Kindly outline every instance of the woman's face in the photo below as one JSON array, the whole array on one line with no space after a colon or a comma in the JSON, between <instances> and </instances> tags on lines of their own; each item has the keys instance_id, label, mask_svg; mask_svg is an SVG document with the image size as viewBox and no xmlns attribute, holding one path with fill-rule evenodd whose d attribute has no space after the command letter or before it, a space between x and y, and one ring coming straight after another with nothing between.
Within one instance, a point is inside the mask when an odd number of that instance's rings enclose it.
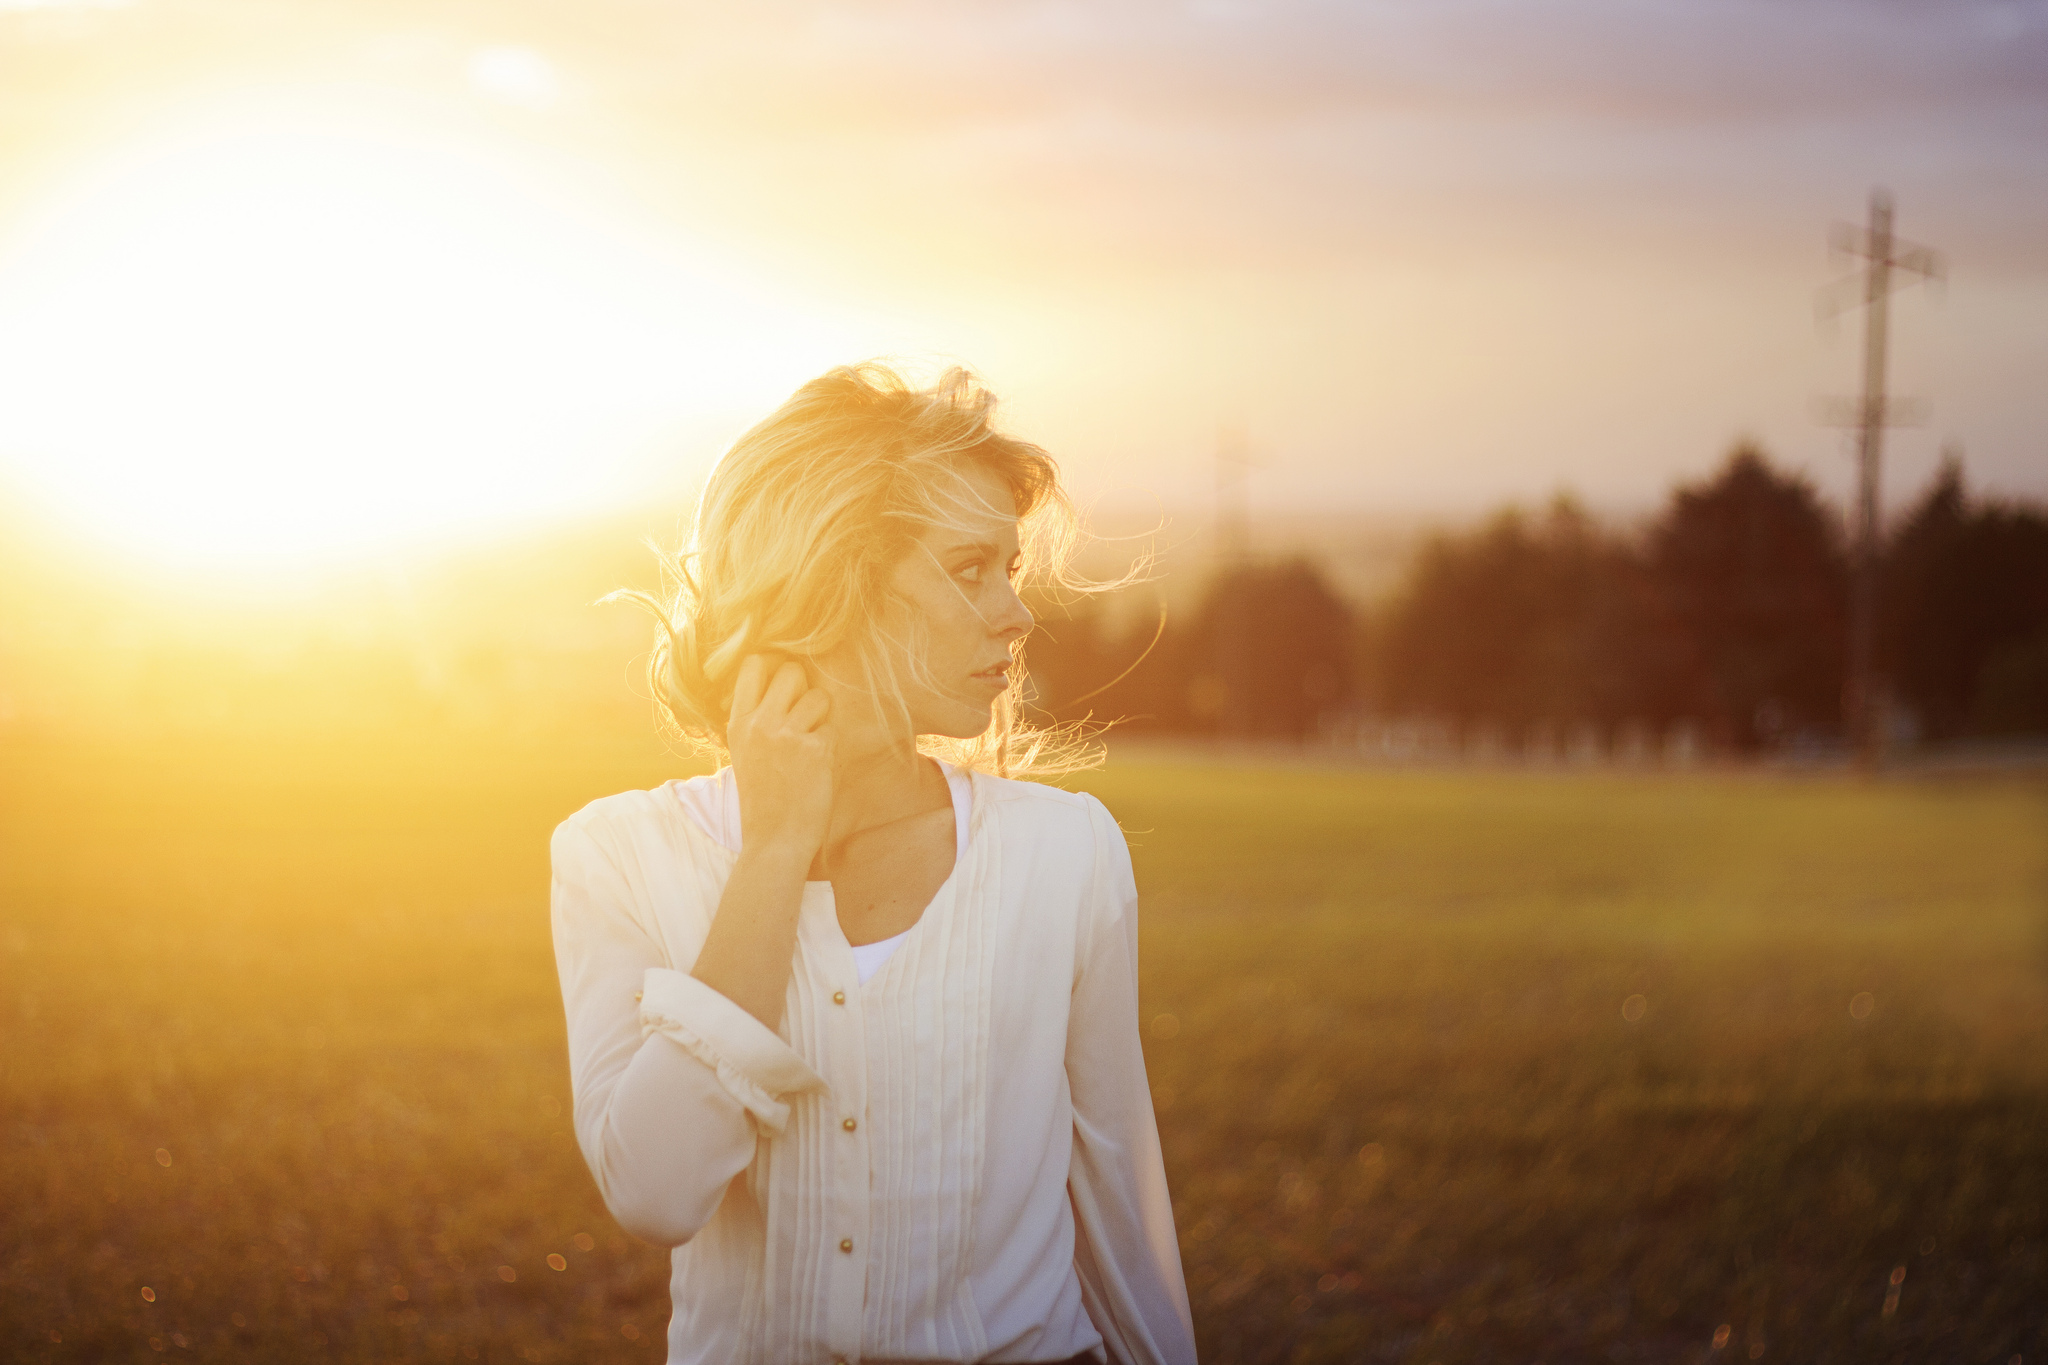
<instances>
[{"instance_id":1,"label":"woman's face","mask_svg":"<svg viewBox=\"0 0 2048 1365\"><path fill-rule=\"evenodd\" d=\"M893 570L893 586L903 604L885 617L884 629L893 639L915 638L897 612L908 611L921 625L926 647L921 668L902 667L901 675L915 733L967 738L981 734L990 724L993 703L1007 688L1015 667L1011 647L1031 629L1034 620L1016 593L1013 579L1021 560L1014 497L1000 478L976 465L963 474L975 502L993 510L985 522L962 529L926 529Z\"/></svg>"}]
</instances>

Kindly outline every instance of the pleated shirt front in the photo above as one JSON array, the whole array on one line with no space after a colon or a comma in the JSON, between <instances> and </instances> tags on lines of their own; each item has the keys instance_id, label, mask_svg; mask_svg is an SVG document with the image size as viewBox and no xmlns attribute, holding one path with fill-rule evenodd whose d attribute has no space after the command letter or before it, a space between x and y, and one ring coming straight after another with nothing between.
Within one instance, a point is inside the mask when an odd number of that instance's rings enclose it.
<instances>
[{"instance_id":1,"label":"pleated shirt front","mask_svg":"<svg viewBox=\"0 0 2048 1365\"><path fill-rule=\"evenodd\" d=\"M567 1013L577 1136L609 1206L629 1231L674 1247L669 1362L1060 1361L1091 1349L1131 1363L1193 1360L1191 1324L1138 1034L1135 962L1136 894L1122 832L1095 798L973 773L966 851L903 944L863 986L826 882L805 885L784 1019L774 1031L690 975L735 856L695 825L670 787L604 798L567 820L554 835L554 929Z\"/></svg>"}]
</instances>

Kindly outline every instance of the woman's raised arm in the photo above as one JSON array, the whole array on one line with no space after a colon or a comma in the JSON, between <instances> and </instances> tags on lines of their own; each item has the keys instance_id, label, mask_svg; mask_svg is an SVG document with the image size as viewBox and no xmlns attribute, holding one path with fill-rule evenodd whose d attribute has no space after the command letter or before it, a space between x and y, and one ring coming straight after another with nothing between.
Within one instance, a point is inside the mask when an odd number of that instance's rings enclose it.
<instances>
[{"instance_id":1,"label":"woman's raised arm","mask_svg":"<svg viewBox=\"0 0 2048 1365\"><path fill-rule=\"evenodd\" d=\"M742 847L691 975L752 1015L772 1031L780 1025L791 975L804 882L825 838L832 811L833 730L824 723L831 704L827 692L810 687L802 664L784 661L770 678L768 659L756 653L741 662L730 712L727 741L741 805Z\"/></svg>"},{"instance_id":2,"label":"woman's raised arm","mask_svg":"<svg viewBox=\"0 0 2048 1365\"><path fill-rule=\"evenodd\" d=\"M633 889L581 815L561 824L553 839L552 923L568 1021L576 1135L608 1206L624 1228L651 1242L673 1246L687 1240L712 1216L729 1182L753 1157L758 1124L778 1132L788 1115L787 1096L823 1085L776 1034L787 993L803 886L830 817L832 733L823 723L830 701L793 661L768 674L768 661L756 654L742 663L729 726L745 839L696 962L670 965L634 913Z\"/></svg>"}]
</instances>

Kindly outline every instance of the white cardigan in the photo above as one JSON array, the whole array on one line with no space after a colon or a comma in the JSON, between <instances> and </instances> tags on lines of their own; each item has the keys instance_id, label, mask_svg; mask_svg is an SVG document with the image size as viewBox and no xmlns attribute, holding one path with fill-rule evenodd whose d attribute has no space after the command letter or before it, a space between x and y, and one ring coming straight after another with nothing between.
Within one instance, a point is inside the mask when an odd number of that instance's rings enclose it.
<instances>
[{"instance_id":1,"label":"white cardigan","mask_svg":"<svg viewBox=\"0 0 2048 1365\"><path fill-rule=\"evenodd\" d=\"M566 1007L577 1138L612 1214L636 1236L674 1247L669 1365L703 1362L1059 1361L1095 1349L1117 1362L1193 1362L1191 1320L1138 1035L1135 889L1127 848L1114 820L1094 797L973 773L967 849L903 945L863 987L825 882L806 883L784 1020L776 1032L690 975L735 857L689 819L672 785L593 801L554 832L553 925Z\"/></svg>"}]
</instances>

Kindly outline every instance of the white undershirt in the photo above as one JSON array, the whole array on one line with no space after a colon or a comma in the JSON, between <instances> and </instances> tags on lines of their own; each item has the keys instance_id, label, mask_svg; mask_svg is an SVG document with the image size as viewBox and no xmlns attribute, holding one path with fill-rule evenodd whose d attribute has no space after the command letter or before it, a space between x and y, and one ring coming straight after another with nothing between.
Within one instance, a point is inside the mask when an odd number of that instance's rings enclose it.
<instances>
[{"instance_id":1,"label":"white undershirt","mask_svg":"<svg viewBox=\"0 0 2048 1365\"><path fill-rule=\"evenodd\" d=\"M675 780L670 783L690 818L713 840L736 854L741 847L740 796L729 765L710 775ZM947 780L955 814L956 864L964 859L968 838L970 787L966 772L935 758ZM915 929L915 925L899 934L871 944L851 945L860 984L865 985Z\"/></svg>"}]
</instances>

